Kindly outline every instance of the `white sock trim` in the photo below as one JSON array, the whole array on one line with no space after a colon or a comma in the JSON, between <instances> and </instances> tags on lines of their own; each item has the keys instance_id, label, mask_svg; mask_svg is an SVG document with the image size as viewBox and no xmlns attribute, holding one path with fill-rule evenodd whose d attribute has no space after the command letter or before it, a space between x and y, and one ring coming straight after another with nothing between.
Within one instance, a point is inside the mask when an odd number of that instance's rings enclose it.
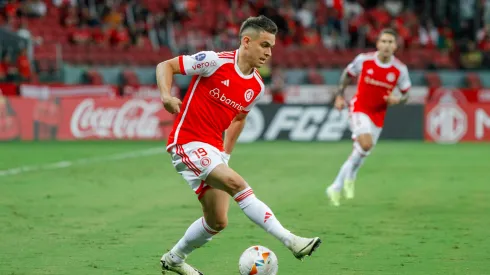
<instances>
[{"instance_id":1,"label":"white sock trim","mask_svg":"<svg viewBox=\"0 0 490 275\"><path fill-rule=\"evenodd\" d=\"M233 198L236 202L240 202L244 200L246 198L254 194L254 193L251 187L248 187L234 195Z\"/></svg>"},{"instance_id":2,"label":"white sock trim","mask_svg":"<svg viewBox=\"0 0 490 275\"><path fill-rule=\"evenodd\" d=\"M218 234L219 232L219 231L212 229L206 222L204 218L204 217L201 218L202 224L204 228L209 234L214 235Z\"/></svg>"}]
</instances>

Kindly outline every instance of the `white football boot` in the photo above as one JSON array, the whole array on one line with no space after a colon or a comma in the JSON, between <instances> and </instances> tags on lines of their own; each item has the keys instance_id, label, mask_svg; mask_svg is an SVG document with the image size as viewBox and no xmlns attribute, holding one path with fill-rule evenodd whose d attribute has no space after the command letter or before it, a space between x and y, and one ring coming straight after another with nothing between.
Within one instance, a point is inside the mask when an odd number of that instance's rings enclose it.
<instances>
[{"instance_id":1,"label":"white football boot","mask_svg":"<svg viewBox=\"0 0 490 275\"><path fill-rule=\"evenodd\" d=\"M289 248L293 253L293 254L297 259L302 260L306 256L311 256L314 251L320 246L321 242L320 238L317 237L313 238L305 238L293 235L292 234L291 240L291 244L290 242Z\"/></svg>"},{"instance_id":2,"label":"white football boot","mask_svg":"<svg viewBox=\"0 0 490 275\"><path fill-rule=\"evenodd\" d=\"M171 258L170 252L164 254L161 259L162 270L162 274L169 274L168 271L170 271L177 274L184 275L203 275L203 273L198 270L190 265L184 262L183 262L179 264L174 263Z\"/></svg>"}]
</instances>

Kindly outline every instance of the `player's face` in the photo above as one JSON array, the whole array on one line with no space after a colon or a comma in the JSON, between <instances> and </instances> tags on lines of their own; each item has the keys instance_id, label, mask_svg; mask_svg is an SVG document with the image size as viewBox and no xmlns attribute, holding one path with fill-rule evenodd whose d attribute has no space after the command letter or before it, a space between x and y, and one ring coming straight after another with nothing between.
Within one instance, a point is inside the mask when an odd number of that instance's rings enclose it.
<instances>
[{"instance_id":1,"label":"player's face","mask_svg":"<svg viewBox=\"0 0 490 275\"><path fill-rule=\"evenodd\" d=\"M250 41L248 49L249 51L251 61L253 66L258 68L264 65L268 58L270 58L272 54L272 48L275 44L275 35L264 31L259 33L257 38Z\"/></svg>"},{"instance_id":2,"label":"player's face","mask_svg":"<svg viewBox=\"0 0 490 275\"><path fill-rule=\"evenodd\" d=\"M387 33L383 33L379 38L377 42L377 48L381 55L385 57L389 57L394 54L395 51L397 47L395 37L392 35Z\"/></svg>"}]
</instances>

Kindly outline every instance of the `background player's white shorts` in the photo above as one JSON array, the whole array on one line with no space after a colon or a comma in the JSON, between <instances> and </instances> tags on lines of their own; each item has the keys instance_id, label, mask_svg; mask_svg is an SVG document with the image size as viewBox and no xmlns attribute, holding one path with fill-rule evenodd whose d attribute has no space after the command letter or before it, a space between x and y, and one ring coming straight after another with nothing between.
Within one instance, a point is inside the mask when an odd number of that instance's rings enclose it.
<instances>
[{"instance_id":1,"label":"background player's white shorts","mask_svg":"<svg viewBox=\"0 0 490 275\"><path fill-rule=\"evenodd\" d=\"M373 144L376 144L379 137L382 131L382 128L375 125L367 114L359 112L355 112L350 114L350 125L352 133L352 139L356 140L357 137L362 134L371 134L373 140Z\"/></svg>"},{"instance_id":2,"label":"background player's white shorts","mask_svg":"<svg viewBox=\"0 0 490 275\"><path fill-rule=\"evenodd\" d=\"M220 164L227 164L224 154L214 147L206 143L198 142L192 142L182 145L176 145L171 148L170 152L173 164L178 173L182 175L182 176L198 196L198 200L203 196L206 190L210 188L205 182L205 180L211 171Z\"/></svg>"}]
</instances>

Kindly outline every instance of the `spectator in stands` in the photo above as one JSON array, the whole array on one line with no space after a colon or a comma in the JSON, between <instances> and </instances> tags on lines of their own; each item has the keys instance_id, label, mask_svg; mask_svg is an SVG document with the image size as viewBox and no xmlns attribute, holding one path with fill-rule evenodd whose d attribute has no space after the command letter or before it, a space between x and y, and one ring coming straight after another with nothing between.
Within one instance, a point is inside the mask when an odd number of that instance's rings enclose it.
<instances>
[{"instance_id":1,"label":"spectator in stands","mask_svg":"<svg viewBox=\"0 0 490 275\"><path fill-rule=\"evenodd\" d=\"M17 31L17 35L27 40L27 45L29 61L33 59L33 50L34 45L38 45L42 44L43 40L42 37L37 36L33 36L29 30L27 21L24 17L21 21L21 24Z\"/></svg>"},{"instance_id":2,"label":"spectator in stands","mask_svg":"<svg viewBox=\"0 0 490 275\"><path fill-rule=\"evenodd\" d=\"M78 16L76 7L72 6L66 6L62 9L61 22L62 20L61 24L66 27L74 27L78 25L80 21Z\"/></svg>"},{"instance_id":3,"label":"spectator in stands","mask_svg":"<svg viewBox=\"0 0 490 275\"><path fill-rule=\"evenodd\" d=\"M70 37L71 42L77 45L87 45L91 43L92 39L90 30L88 28L85 23L81 23L79 27L75 29L71 32Z\"/></svg>"},{"instance_id":4,"label":"spectator in stands","mask_svg":"<svg viewBox=\"0 0 490 275\"><path fill-rule=\"evenodd\" d=\"M467 44L466 49L463 49L460 56L460 65L462 69L480 69L483 63L483 56L482 52L477 49L474 41L469 41Z\"/></svg>"},{"instance_id":5,"label":"spectator in stands","mask_svg":"<svg viewBox=\"0 0 490 275\"><path fill-rule=\"evenodd\" d=\"M80 14L80 21L87 25L87 26L92 27L98 26L100 25L100 21L98 20L97 16L93 11L92 13L88 7L85 7L81 9Z\"/></svg>"},{"instance_id":6,"label":"spectator in stands","mask_svg":"<svg viewBox=\"0 0 490 275\"><path fill-rule=\"evenodd\" d=\"M419 28L419 42L422 47L432 49L436 47L438 43L439 39L439 33L437 29L433 23L432 20L428 19L424 23L423 22Z\"/></svg>"},{"instance_id":7,"label":"spectator in stands","mask_svg":"<svg viewBox=\"0 0 490 275\"><path fill-rule=\"evenodd\" d=\"M110 26L118 28L123 22L123 17L122 13L118 11L116 7L113 7L107 6L106 9L103 19L104 23L109 25Z\"/></svg>"},{"instance_id":8,"label":"spectator in stands","mask_svg":"<svg viewBox=\"0 0 490 275\"><path fill-rule=\"evenodd\" d=\"M123 25L119 25L112 33L111 38L111 44L116 47L119 48L126 48L130 46L131 40L129 34L127 30Z\"/></svg>"},{"instance_id":9,"label":"spectator in stands","mask_svg":"<svg viewBox=\"0 0 490 275\"><path fill-rule=\"evenodd\" d=\"M315 28L310 28L305 31L302 39L301 44L306 47L314 47L321 44L320 36Z\"/></svg>"},{"instance_id":10,"label":"spectator in stands","mask_svg":"<svg viewBox=\"0 0 490 275\"><path fill-rule=\"evenodd\" d=\"M7 20L13 18L17 16L20 5L16 0L8 0L8 2L5 6L4 8L4 12L7 18Z\"/></svg>"},{"instance_id":11,"label":"spectator in stands","mask_svg":"<svg viewBox=\"0 0 490 275\"><path fill-rule=\"evenodd\" d=\"M273 103L284 104L285 102L285 83L286 85L285 77L284 73L281 68L274 68L271 77L271 86L270 88L272 96L272 101Z\"/></svg>"},{"instance_id":12,"label":"spectator in stands","mask_svg":"<svg viewBox=\"0 0 490 275\"><path fill-rule=\"evenodd\" d=\"M31 65L27 54L27 49L23 48L17 57L17 61L18 77L19 81L24 82L30 82L30 81L32 77Z\"/></svg>"},{"instance_id":13,"label":"spectator in stands","mask_svg":"<svg viewBox=\"0 0 490 275\"><path fill-rule=\"evenodd\" d=\"M442 27L442 29L440 35L439 34L438 49L439 49L443 51L451 51L454 49L455 45L454 38L454 34L450 27L446 25Z\"/></svg>"},{"instance_id":14,"label":"spectator in stands","mask_svg":"<svg viewBox=\"0 0 490 275\"><path fill-rule=\"evenodd\" d=\"M8 82L15 81L15 80L17 77L17 69L14 63L12 65L11 58L8 52L4 52L1 59L0 66L1 68L2 66L2 70L6 72L6 81Z\"/></svg>"},{"instance_id":15,"label":"spectator in stands","mask_svg":"<svg viewBox=\"0 0 490 275\"><path fill-rule=\"evenodd\" d=\"M7 82L8 74L8 66L2 62L0 60L0 83L5 82Z\"/></svg>"},{"instance_id":16,"label":"spectator in stands","mask_svg":"<svg viewBox=\"0 0 490 275\"><path fill-rule=\"evenodd\" d=\"M103 47L111 45L109 44L110 40L112 31L108 25L102 25L101 27L97 28L94 29L92 35L92 40L95 45Z\"/></svg>"},{"instance_id":17,"label":"spectator in stands","mask_svg":"<svg viewBox=\"0 0 490 275\"><path fill-rule=\"evenodd\" d=\"M45 3L41 0L28 0L23 3L22 9L22 13L27 16L30 17L43 17L45 16L47 12L47 8Z\"/></svg>"}]
</instances>

